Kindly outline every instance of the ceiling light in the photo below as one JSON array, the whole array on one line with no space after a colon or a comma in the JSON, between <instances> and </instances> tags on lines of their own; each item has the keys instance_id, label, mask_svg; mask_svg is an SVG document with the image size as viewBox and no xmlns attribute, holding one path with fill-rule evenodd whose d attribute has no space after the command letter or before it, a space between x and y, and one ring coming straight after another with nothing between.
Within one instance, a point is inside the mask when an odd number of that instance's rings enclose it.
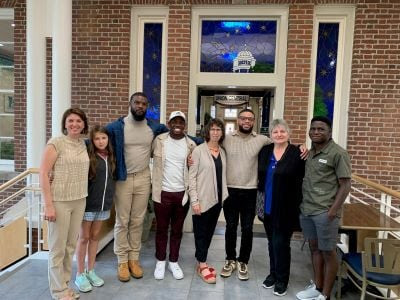
<instances>
[{"instance_id":1,"label":"ceiling light","mask_svg":"<svg viewBox=\"0 0 400 300\"><path fill-rule=\"evenodd\" d=\"M15 24L13 23L10 25L13 27L15 27Z\"/></svg>"},{"instance_id":2,"label":"ceiling light","mask_svg":"<svg viewBox=\"0 0 400 300\"><path fill-rule=\"evenodd\" d=\"M4 46L1 42L0 45L0 47L3 47Z\"/></svg>"}]
</instances>

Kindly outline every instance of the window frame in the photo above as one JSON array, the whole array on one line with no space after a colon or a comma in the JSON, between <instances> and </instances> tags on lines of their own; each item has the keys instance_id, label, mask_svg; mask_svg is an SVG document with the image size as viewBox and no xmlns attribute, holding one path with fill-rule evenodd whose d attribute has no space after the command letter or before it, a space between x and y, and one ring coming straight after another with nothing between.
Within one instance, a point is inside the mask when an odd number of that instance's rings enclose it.
<instances>
[{"instance_id":1,"label":"window frame","mask_svg":"<svg viewBox=\"0 0 400 300\"><path fill-rule=\"evenodd\" d=\"M15 161L15 156L14 157L14 160L10 160L2 159L0 157L0 171L14 171ZM0 8L0 19L5 20L14 20L14 9L12 8ZM0 93L14 94L14 89L0 89ZM13 137L0 136L0 139L10 139L15 140L15 133ZM0 115L10 116L14 116L15 119L15 112L11 113L1 113ZM15 70L14 65L12 66L3 66L6 68L11 68ZM15 148L15 144L14 147L14 155L15 155ZM15 44L14 40L12 44ZM1 65L0 68L4 68ZM13 121L13 125L14 127L14 123Z\"/></svg>"},{"instance_id":2,"label":"window frame","mask_svg":"<svg viewBox=\"0 0 400 300\"><path fill-rule=\"evenodd\" d=\"M343 148L347 148L347 137L348 117L351 77L352 57L354 33L355 9L355 5L317 5L314 11L314 20L312 52L310 81L308 119L308 127L313 116L314 106L315 81L316 71L319 23L339 23L338 49L337 54L334 104L332 138ZM311 147L311 141L307 134L307 145Z\"/></svg>"},{"instance_id":3,"label":"window frame","mask_svg":"<svg viewBox=\"0 0 400 300\"><path fill-rule=\"evenodd\" d=\"M238 89L242 88L265 89L269 88L274 89L275 93L274 101L271 108L274 118L282 118L284 111L285 83L286 79L287 44L289 5L242 5L232 6L228 8L225 6L200 6L194 5L192 8L191 31L190 68L189 93L188 132L193 135L196 131L196 119L197 97L198 87L207 87L216 88L223 87L228 88L233 86ZM201 36L201 21L204 20L273 20L277 21L275 60L275 66L274 73L220 73L200 72Z\"/></svg>"},{"instance_id":4,"label":"window frame","mask_svg":"<svg viewBox=\"0 0 400 300\"><path fill-rule=\"evenodd\" d=\"M136 6L132 6L131 11L131 30L130 53L130 70L129 91L130 95L135 92L143 90L143 65L144 25L147 23L159 23L163 24L162 45L161 81L160 102L160 123L166 123L166 88L167 54L168 22L168 16L169 10L167 6L154 6L150 7Z\"/></svg>"}]
</instances>

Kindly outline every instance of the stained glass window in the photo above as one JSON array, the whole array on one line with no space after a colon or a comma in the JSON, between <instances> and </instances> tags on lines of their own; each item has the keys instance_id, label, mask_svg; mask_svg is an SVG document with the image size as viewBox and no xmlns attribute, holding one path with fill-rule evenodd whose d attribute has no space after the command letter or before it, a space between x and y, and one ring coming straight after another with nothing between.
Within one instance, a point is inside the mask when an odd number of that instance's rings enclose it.
<instances>
[{"instance_id":1,"label":"stained glass window","mask_svg":"<svg viewBox=\"0 0 400 300\"><path fill-rule=\"evenodd\" d=\"M333 120L336 75L337 57L338 43L339 27L339 23L319 23L318 40L318 44L316 66L315 91L314 96L314 116L323 116L327 117L331 120Z\"/></svg>"},{"instance_id":2,"label":"stained glass window","mask_svg":"<svg viewBox=\"0 0 400 300\"><path fill-rule=\"evenodd\" d=\"M201 47L201 59L200 72L245 73L273 73L275 68L276 35L277 25L277 21L267 20L202 20Z\"/></svg>"},{"instance_id":3,"label":"stained glass window","mask_svg":"<svg viewBox=\"0 0 400 300\"><path fill-rule=\"evenodd\" d=\"M161 77L162 55L162 42L163 24L159 23L146 23L144 26L144 35L143 58L143 92L149 97L149 105L146 117L155 121L159 122L160 118L160 109L161 87Z\"/></svg>"}]
</instances>

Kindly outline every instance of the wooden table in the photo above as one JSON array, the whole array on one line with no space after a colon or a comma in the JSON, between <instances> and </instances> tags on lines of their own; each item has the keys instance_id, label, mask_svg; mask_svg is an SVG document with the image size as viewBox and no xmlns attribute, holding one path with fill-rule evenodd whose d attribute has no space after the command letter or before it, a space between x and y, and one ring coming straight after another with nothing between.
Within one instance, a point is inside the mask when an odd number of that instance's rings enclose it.
<instances>
[{"instance_id":1,"label":"wooden table","mask_svg":"<svg viewBox=\"0 0 400 300\"><path fill-rule=\"evenodd\" d=\"M349 246L349 250L359 252L363 250L365 237L371 236L376 237L378 231L391 231L400 230L400 223L381 212L377 209L370 205L366 205L361 203L344 203L342 211L342 215L340 227L343 230L349 230L355 233L354 235L350 234Z\"/></svg>"}]
</instances>

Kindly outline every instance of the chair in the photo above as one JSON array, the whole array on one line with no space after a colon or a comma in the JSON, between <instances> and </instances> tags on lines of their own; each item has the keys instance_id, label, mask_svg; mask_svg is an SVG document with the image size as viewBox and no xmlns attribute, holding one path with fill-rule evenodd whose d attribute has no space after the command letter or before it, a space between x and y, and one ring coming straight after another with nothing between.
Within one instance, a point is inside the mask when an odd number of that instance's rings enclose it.
<instances>
[{"instance_id":1,"label":"chair","mask_svg":"<svg viewBox=\"0 0 400 300\"><path fill-rule=\"evenodd\" d=\"M365 238L364 244L366 249L361 253L348 253L343 255L339 270L337 294L337 299L341 299L341 281L342 267L348 275L353 275L348 277L361 292L361 300L365 299L366 294L381 299L399 299L399 296L391 298L391 289L396 288L400 285L400 240L393 239ZM368 285L377 287L387 289L386 296L378 295L366 289Z\"/></svg>"}]
</instances>

